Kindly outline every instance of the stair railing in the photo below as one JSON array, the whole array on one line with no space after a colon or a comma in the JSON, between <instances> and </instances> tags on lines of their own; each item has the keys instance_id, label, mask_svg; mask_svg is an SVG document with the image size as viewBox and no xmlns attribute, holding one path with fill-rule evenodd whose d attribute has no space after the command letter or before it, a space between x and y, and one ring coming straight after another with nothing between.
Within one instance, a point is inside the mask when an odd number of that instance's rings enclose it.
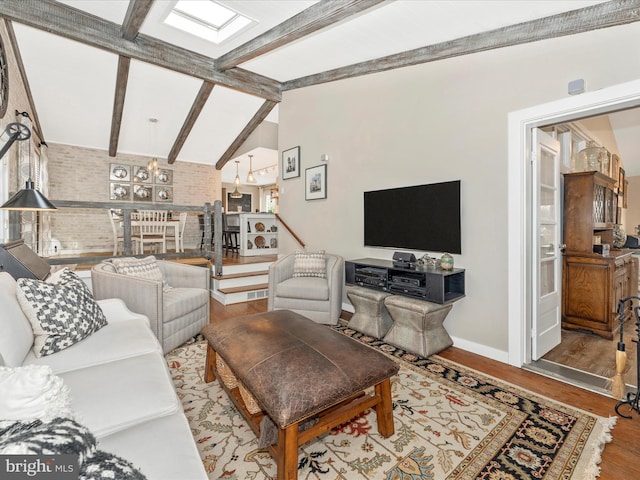
<instances>
[{"instance_id":1,"label":"stair railing","mask_svg":"<svg viewBox=\"0 0 640 480\"><path fill-rule=\"evenodd\" d=\"M275 215L277 220L278 220L287 231L296 241L302 248L306 248L305 244L300 238L289 226L281 217L280 215L276 213Z\"/></svg>"}]
</instances>

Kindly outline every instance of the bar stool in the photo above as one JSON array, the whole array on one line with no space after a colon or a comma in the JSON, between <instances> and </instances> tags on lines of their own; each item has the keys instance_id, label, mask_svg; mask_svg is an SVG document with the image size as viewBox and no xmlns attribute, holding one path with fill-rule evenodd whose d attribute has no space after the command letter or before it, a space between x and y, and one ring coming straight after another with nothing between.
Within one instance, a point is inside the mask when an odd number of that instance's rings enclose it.
<instances>
[{"instance_id":1,"label":"bar stool","mask_svg":"<svg viewBox=\"0 0 640 480\"><path fill-rule=\"evenodd\" d=\"M382 339L390 328L393 321L384 303L385 298L391 295L383 291L374 290L353 285L347 285L347 297L354 306L355 312L348 324L349 327L360 332L378 339Z\"/></svg>"},{"instance_id":2,"label":"bar stool","mask_svg":"<svg viewBox=\"0 0 640 480\"><path fill-rule=\"evenodd\" d=\"M438 304L421 300L398 295L392 295L384 299L384 303L394 323L383 340L388 343L395 345L409 352L425 357L439 352L452 345L453 341L443 326L443 322L452 307L452 304Z\"/></svg>"},{"instance_id":3,"label":"bar stool","mask_svg":"<svg viewBox=\"0 0 640 480\"><path fill-rule=\"evenodd\" d=\"M223 230L223 244L226 251L231 250L237 252L239 251L239 240L240 226L228 226L227 215L225 212L222 216Z\"/></svg>"}]
</instances>

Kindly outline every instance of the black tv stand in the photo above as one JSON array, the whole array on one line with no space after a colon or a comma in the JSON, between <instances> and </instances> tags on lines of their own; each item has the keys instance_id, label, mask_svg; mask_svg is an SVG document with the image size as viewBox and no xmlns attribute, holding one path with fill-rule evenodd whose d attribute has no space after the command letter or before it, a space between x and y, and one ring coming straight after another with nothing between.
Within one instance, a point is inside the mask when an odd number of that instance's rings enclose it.
<instances>
[{"instance_id":1,"label":"black tv stand","mask_svg":"<svg viewBox=\"0 0 640 480\"><path fill-rule=\"evenodd\" d=\"M394 294L407 296L441 304L451 303L465 296L465 270L458 268L448 271L436 267L411 264L405 266L399 265L393 261L369 258L345 261L346 283L388 292Z\"/></svg>"}]
</instances>

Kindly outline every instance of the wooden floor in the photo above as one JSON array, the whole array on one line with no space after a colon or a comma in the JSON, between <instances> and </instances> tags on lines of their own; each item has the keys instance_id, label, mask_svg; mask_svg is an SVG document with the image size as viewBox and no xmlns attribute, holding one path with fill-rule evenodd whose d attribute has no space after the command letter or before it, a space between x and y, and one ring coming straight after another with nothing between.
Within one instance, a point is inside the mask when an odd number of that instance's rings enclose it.
<instances>
[{"instance_id":1,"label":"wooden floor","mask_svg":"<svg viewBox=\"0 0 640 480\"><path fill-rule=\"evenodd\" d=\"M541 358L549 361L570 367L609 379L616 375L616 353L619 336L612 340L608 340L593 334L571 330L562 330L562 337L561 344L555 347ZM626 368L623 376L626 384L637 387L637 356L638 345L631 340L638 339L635 321L625 322L623 338L627 355Z\"/></svg>"},{"instance_id":2,"label":"wooden floor","mask_svg":"<svg viewBox=\"0 0 640 480\"><path fill-rule=\"evenodd\" d=\"M615 416L615 400L528 371L510 366L454 347L451 347L440 353L442 357L542 395L604 417ZM633 419L619 418L613 432L613 441L606 445L602 456L600 480L640 480L640 414L634 412ZM211 321L222 321L239 316L263 312L267 309L267 299L225 306L211 299Z\"/></svg>"}]
</instances>

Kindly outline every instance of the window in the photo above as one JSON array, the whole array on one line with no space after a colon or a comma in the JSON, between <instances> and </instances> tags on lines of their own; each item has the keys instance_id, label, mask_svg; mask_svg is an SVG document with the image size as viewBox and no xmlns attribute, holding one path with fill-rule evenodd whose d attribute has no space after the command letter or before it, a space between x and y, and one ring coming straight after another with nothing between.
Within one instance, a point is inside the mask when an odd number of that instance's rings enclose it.
<instances>
[{"instance_id":1,"label":"window","mask_svg":"<svg viewBox=\"0 0 640 480\"><path fill-rule=\"evenodd\" d=\"M211 0L179 0L168 15L164 22L169 25L214 43L220 43L250 25L252 20L226 7Z\"/></svg>"}]
</instances>

